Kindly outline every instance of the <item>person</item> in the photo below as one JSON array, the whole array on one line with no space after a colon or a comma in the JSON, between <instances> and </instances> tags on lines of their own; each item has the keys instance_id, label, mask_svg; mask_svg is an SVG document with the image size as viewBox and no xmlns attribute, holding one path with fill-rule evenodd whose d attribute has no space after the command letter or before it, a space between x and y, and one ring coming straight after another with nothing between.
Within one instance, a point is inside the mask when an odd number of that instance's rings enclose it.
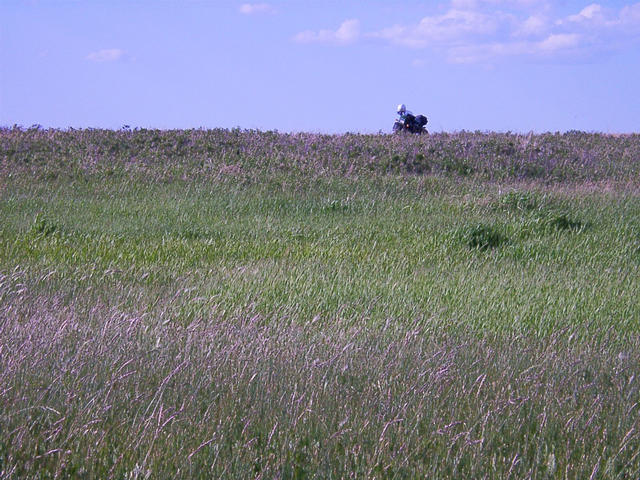
<instances>
[{"instance_id":1,"label":"person","mask_svg":"<svg viewBox=\"0 0 640 480\"><path fill-rule=\"evenodd\" d=\"M411 112L407 110L406 105L404 104L399 104L397 108L397 114L401 117L399 118L400 122L404 123L406 119L407 119L409 115L413 116Z\"/></svg>"}]
</instances>

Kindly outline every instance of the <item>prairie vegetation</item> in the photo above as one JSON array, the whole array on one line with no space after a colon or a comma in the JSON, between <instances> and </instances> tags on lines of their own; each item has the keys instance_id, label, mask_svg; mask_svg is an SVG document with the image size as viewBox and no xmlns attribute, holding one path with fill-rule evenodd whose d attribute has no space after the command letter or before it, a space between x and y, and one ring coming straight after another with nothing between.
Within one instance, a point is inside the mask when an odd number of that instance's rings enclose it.
<instances>
[{"instance_id":1,"label":"prairie vegetation","mask_svg":"<svg viewBox=\"0 0 640 480\"><path fill-rule=\"evenodd\" d=\"M0 132L0 478L638 478L640 471L640 196L640 135L614 136L581 133L526 135L459 132L426 136L284 134L252 131L54 130L12 128Z\"/></svg>"}]
</instances>

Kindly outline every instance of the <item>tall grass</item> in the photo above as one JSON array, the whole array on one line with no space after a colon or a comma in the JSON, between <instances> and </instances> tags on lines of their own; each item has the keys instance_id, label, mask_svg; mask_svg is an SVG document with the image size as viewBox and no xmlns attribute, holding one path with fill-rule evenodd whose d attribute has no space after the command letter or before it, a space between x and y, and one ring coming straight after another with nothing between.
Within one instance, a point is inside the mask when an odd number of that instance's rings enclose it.
<instances>
[{"instance_id":1,"label":"tall grass","mask_svg":"<svg viewBox=\"0 0 640 480\"><path fill-rule=\"evenodd\" d=\"M239 316L235 319L199 318L184 327L98 305L82 315L49 299L7 290L6 283L20 281L19 273L4 279L1 370L2 396L0 455L3 477L198 478L444 478L547 478L635 478L640 467L638 417L638 342L612 334L599 340L578 341L569 329L546 337L469 335L463 325L444 331L425 324L391 322L375 327L345 327L340 321L312 321L300 326L286 319Z\"/></svg>"},{"instance_id":2,"label":"tall grass","mask_svg":"<svg viewBox=\"0 0 640 480\"><path fill-rule=\"evenodd\" d=\"M445 133L423 136L347 134L343 135L291 134L245 130L120 130L46 130L14 128L0 128L0 152L5 172L25 171L49 178L68 175L93 174L104 177L126 175L163 180L222 176L258 180L268 173L288 173L310 175L353 175L393 173L407 175L431 174L461 176L495 181L514 180L532 180L550 183L608 181L619 183L636 182L639 173L640 135L609 135L581 132L530 134L467 132Z\"/></svg>"},{"instance_id":3,"label":"tall grass","mask_svg":"<svg viewBox=\"0 0 640 480\"><path fill-rule=\"evenodd\" d=\"M635 478L640 475L639 356L640 200L637 193L638 138L580 134L530 136L470 133L427 137L285 135L272 132L210 131L64 131L3 129L0 145L0 478Z\"/></svg>"}]
</instances>

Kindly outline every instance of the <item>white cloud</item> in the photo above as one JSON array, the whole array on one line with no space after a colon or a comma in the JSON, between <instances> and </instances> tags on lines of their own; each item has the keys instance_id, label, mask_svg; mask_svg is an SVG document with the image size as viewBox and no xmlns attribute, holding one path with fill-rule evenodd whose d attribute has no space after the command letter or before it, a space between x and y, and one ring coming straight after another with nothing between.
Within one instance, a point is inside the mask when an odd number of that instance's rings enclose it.
<instances>
[{"instance_id":1,"label":"white cloud","mask_svg":"<svg viewBox=\"0 0 640 480\"><path fill-rule=\"evenodd\" d=\"M560 21L560 24L567 24L572 23L581 25L584 27L615 27L619 22L619 17L613 10L605 8L598 4L590 4L584 8L577 14L567 17L566 21Z\"/></svg>"},{"instance_id":2,"label":"white cloud","mask_svg":"<svg viewBox=\"0 0 640 480\"><path fill-rule=\"evenodd\" d=\"M599 4L591 4L585 7L577 14L558 20L557 25L567 32L576 32L592 38L596 44L607 45L611 48L625 46L629 46L638 40L640 36L640 3L623 6L619 11L609 7L604 7Z\"/></svg>"},{"instance_id":3,"label":"white cloud","mask_svg":"<svg viewBox=\"0 0 640 480\"><path fill-rule=\"evenodd\" d=\"M120 60L125 58L126 52L120 49L103 49L89 53L86 57L87 60L95 62L112 62Z\"/></svg>"},{"instance_id":4,"label":"white cloud","mask_svg":"<svg viewBox=\"0 0 640 480\"><path fill-rule=\"evenodd\" d=\"M401 26L397 25L384 29L379 32L372 34L372 36L385 39L395 44L418 48L454 43L458 42L466 37L489 35L495 32L499 26L499 22L496 18L476 11L453 9L442 15L424 17L416 26Z\"/></svg>"},{"instance_id":5,"label":"white cloud","mask_svg":"<svg viewBox=\"0 0 640 480\"><path fill-rule=\"evenodd\" d=\"M244 3L239 8L239 12L243 14L248 15L264 13L274 13L274 8L270 4L264 3L256 3L252 4L248 3Z\"/></svg>"},{"instance_id":6,"label":"white cloud","mask_svg":"<svg viewBox=\"0 0 640 480\"><path fill-rule=\"evenodd\" d=\"M362 39L383 41L396 46L417 49L429 49L452 62L462 63L477 62L493 63L503 58L521 58L547 61L594 58L608 52L635 47L640 43L640 2L614 8L586 1L572 15L560 14L558 4L549 0L446 0L445 9L436 14L425 16L417 22L389 25L376 31L361 32L360 21L353 19L344 21L337 30L308 30L299 33L292 38L299 43L321 43L339 45L350 44Z\"/></svg>"},{"instance_id":7,"label":"white cloud","mask_svg":"<svg viewBox=\"0 0 640 480\"><path fill-rule=\"evenodd\" d=\"M327 30L311 31L309 30L301 32L294 36L294 40L300 43L324 43L342 45L348 44L357 40L360 35L360 22L356 19L344 20L337 30Z\"/></svg>"},{"instance_id":8,"label":"white cloud","mask_svg":"<svg viewBox=\"0 0 640 480\"><path fill-rule=\"evenodd\" d=\"M556 6L546 0L449 0L449 10L442 14L424 17L418 23L393 25L365 36L382 39L394 45L415 48L429 48L441 54L450 61L459 63L480 62L492 62L502 58L522 57L543 59L560 58L584 58L620 48L629 48L640 41L640 3L631 4L616 10L596 3L587 4L575 14L563 17L558 15Z\"/></svg>"},{"instance_id":9,"label":"white cloud","mask_svg":"<svg viewBox=\"0 0 640 480\"><path fill-rule=\"evenodd\" d=\"M601 5L597 4L591 4L581 10L578 14L569 16L568 19L570 21L579 22L587 20L593 20L603 18L603 10Z\"/></svg>"},{"instance_id":10,"label":"white cloud","mask_svg":"<svg viewBox=\"0 0 640 480\"><path fill-rule=\"evenodd\" d=\"M519 24L514 30L514 36L538 36L547 32L550 27L550 23L547 17L537 14L535 14L530 16Z\"/></svg>"},{"instance_id":11,"label":"white cloud","mask_svg":"<svg viewBox=\"0 0 640 480\"><path fill-rule=\"evenodd\" d=\"M543 40L535 44L538 48L538 52L554 52L564 50L572 49L579 46L579 42L582 36L574 33L565 33L563 34L552 34Z\"/></svg>"},{"instance_id":12,"label":"white cloud","mask_svg":"<svg viewBox=\"0 0 640 480\"><path fill-rule=\"evenodd\" d=\"M576 34L553 34L541 40L537 41L498 42L473 45L463 45L450 48L447 52L447 59L452 63L489 63L499 58L518 57L527 56L541 59L560 54L570 54L581 46L581 37Z\"/></svg>"}]
</instances>

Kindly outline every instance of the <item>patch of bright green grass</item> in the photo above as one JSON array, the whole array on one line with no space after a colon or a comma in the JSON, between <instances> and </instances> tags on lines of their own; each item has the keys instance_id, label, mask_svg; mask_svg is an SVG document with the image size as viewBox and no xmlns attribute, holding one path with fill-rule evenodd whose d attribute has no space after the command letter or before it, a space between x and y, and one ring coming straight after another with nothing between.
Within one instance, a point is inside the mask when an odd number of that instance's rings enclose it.
<instances>
[{"instance_id":1,"label":"patch of bright green grass","mask_svg":"<svg viewBox=\"0 0 640 480\"><path fill-rule=\"evenodd\" d=\"M613 326L629 332L638 330L638 279L637 237L640 202L635 195L516 190L505 193L453 181L399 177L356 179L330 178L306 180L284 176L259 184L223 183L171 184L104 182L95 191L90 184L39 183L5 190L0 208L5 221L2 228L0 266L6 272L18 267L29 270L35 288L53 292L88 292L88 302L125 303L130 309L152 313L161 300L183 290L171 307L179 312L172 321L209 311L232 313L251 309L267 317L285 313L293 321L303 323L315 317L344 319L347 323L421 320L446 324L450 317L477 330L548 332L563 326Z\"/></svg>"}]
</instances>

